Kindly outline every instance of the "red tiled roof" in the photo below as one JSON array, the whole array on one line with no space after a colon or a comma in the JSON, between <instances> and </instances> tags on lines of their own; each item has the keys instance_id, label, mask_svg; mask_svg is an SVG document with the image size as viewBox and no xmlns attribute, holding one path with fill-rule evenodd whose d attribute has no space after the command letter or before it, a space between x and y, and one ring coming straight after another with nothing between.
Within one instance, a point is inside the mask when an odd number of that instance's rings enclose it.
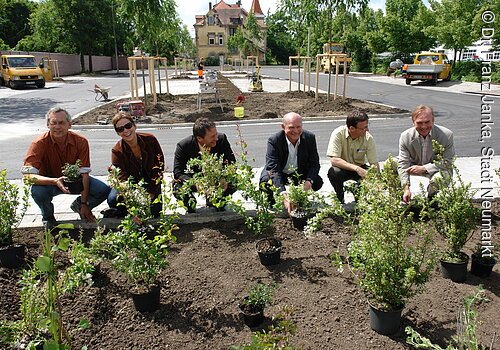
<instances>
[{"instance_id":1,"label":"red tiled roof","mask_svg":"<svg viewBox=\"0 0 500 350\"><path fill-rule=\"evenodd\" d=\"M260 5L259 0L253 0L250 10L250 13L253 13L257 15L263 15L262 9L261 9Z\"/></svg>"}]
</instances>

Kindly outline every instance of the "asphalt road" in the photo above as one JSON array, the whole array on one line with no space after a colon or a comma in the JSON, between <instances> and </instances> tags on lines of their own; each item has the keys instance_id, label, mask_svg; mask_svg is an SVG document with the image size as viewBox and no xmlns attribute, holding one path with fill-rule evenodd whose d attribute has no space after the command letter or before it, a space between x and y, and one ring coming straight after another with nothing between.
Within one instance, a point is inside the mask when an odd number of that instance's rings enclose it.
<instances>
[{"instance_id":1,"label":"asphalt road","mask_svg":"<svg viewBox=\"0 0 500 350\"><path fill-rule=\"evenodd\" d=\"M73 115L100 104L94 100L94 94L88 91L93 89L95 82L101 86L111 86L110 97L120 96L129 90L129 80L127 76L91 77L77 78L72 83L60 84L41 90L25 90L11 94L3 88L0 89L0 105L2 112L0 116L0 168L6 168L10 179L20 178L19 170L25 153L34 136L45 130L44 115L49 108L56 104L64 105ZM454 131L457 156L461 157L478 156L483 145L478 142L481 125L480 119L481 107L480 96L460 93L452 93L421 88L417 86L398 86L352 77L348 77L347 96L391 105L406 109L411 109L421 103L432 105L437 113L437 122ZM387 159L388 154L397 155L397 146L400 133L411 125L411 121L407 118L374 119L370 121L370 131L374 136L377 143L379 160ZM93 175L105 175L110 158L110 150L119 137L110 129L92 129L80 131L90 140ZM248 145L249 157L255 159L254 167L263 166L267 137L281 128L278 122L259 122L255 123L247 121L241 124L241 132ZM182 126L147 129L157 136L162 146L165 156L167 169L172 169L175 144L185 136L191 133L190 127ZM343 124L343 120L307 121L303 127L316 134L321 159L327 161L325 154L331 131L336 127ZM488 140L488 144L500 153L500 111L494 110L493 119L497 121L492 130L492 139ZM218 130L227 134L235 152L239 152L237 130L235 124L219 125ZM288 79L288 70L282 67L263 67L262 73L270 76ZM320 74L320 89L327 90L327 75ZM496 98L494 108L500 104L500 100Z\"/></svg>"}]
</instances>

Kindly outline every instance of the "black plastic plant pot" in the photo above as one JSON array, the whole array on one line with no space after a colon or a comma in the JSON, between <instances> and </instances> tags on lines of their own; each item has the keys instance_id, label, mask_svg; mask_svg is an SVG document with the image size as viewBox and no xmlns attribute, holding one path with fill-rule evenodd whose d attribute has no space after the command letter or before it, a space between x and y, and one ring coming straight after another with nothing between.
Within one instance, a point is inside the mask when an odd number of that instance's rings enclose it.
<instances>
[{"instance_id":1,"label":"black plastic plant pot","mask_svg":"<svg viewBox=\"0 0 500 350\"><path fill-rule=\"evenodd\" d=\"M371 329L382 335L391 335L396 333L399 331L401 324L401 316L403 308L402 306L400 309L388 311L379 309L369 303L369 307L370 325Z\"/></svg>"},{"instance_id":2,"label":"black plastic plant pot","mask_svg":"<svg viewBox=\"0 0 500 350\"><path fill-rule=\"evenodd\" d=\"M0 265L6 268L10 268L14 269L23 266L25 262L25 244L13 244L5 247L0 247Z\"/></svg>"},{"instance_id":3,"label":"black plastic plant pot","mask_svg":"<svg viewBox=\"0 0 500 350\"><path fill-rule=\"evenodd\" d=\"M302 232L307 224L307 220L314 216L315 215L311 213L299 212L291 212L290 215L292 222L293 227L298 230Z\"/></svg>"},{"instance_id":4,"label":"black plastic plant pot","mask_svg":"<svg viewBox=\"0 0 500 350\"><path fill-rule=\"evenodd\" d=\"M63 179L63 183L65 187L69 190L71 194L80 194L83 190L83 181L82 177L79 177L79 178L75 180L71 180L65 177Z\"/></svg>"},{"instance_id":5,"label":"black plastic plant pot","mask_svg":"<svg viewBox=\"0 0 500 350\"><path fill-rule=\"evenodd\" d=\"M256 248L261 264L267 266L279 264L280 260L281 252L282 248L282 244L280 240L276 238L264 238L259 240L256 244Z\"/></svg>"},{"instance_id":6,"label":"black plastic plant pot","mask_svg":"<svg viewBox=\"0 0 500 350\"><path fill-rule=\"evenodd\" d=\"M239 307L243 316L244 323L249 327L252 328L258 326L263 323L264 319L264 308L260 309L261 308L252 308L243 302L239 305ZM245 299L247 298L249 297L245 297Z\"/></svg>"},{"instance_id":7,"label":"black plastic plant pot","mask_svg":"<svg viewBox=\"0 0 500 350\"><path fill-rule=\"evenodd\" d=\"M161 286L157 285L153 287L148 291L143 293L137 293L131 292L131 296L134 304L135 309L140 312L154 312L159 308L160 304L160 294Z\"/></svg>"},{"instance_id":8,"label":"black plastic plant pot","mask_svg":"<svg viewBox=\"0 0 500 350\"><path fill-rule=\"evenodd\" d=\"M477 257L473 254L472 256L471 269L471 273L476 276L481 277L489 277L495 264L496 264L496 260L495 259L486 262L481 259Z\"/></svg>"},{"instance_id":9,"label":"black plastic plant pot","mask_svg":"<svg viewBox=\"0 0 500 350\"><path fill-rule=\"evenodd\" d=\"M446 261L442 259L440 260L441 266L441 272L443 277L447 279L451 279L454 283L461 283L465 281L467 276L467 267L469 259L468 254L462 253L463 258L464 260L460 262L454 262Z\"/></svg>"}]
</instances>

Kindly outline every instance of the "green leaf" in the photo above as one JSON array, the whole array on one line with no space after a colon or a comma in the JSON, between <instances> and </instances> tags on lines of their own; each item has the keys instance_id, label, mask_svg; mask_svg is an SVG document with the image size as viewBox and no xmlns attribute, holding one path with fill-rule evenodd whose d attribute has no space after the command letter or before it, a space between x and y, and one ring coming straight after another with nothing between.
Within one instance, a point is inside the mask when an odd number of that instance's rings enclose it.
<instances>
[{"instance_id":1,"label":"green leaf","mask_svg":"<svg viewBox=\"0 0 500 350\"><path fill-rule=\"evenodd\" d=\"M89 321L85 319L81 319L79 323L79 327L83 329L87 329L90 328L90 323Z\"/></svg>"},{"instance_id":2,"label":"green leaf","mask_svg":"<svg viewBox=\"0 0 500 350\"><path fill-rule=\"evenodd\" d=\"M57 228L62 229L74 229L74 225L69 223L65 223L57 225Z\"/></svg>"},{"instance_id":3,"label":"green leaf","mask_svg":"<svg viewBox=\"0 0 500 350\"><path fill-rule=\"evenodd\" d=\"M69 247L71 242L69 238L63 238L61 239L60 239L58 244L58 248L64 251L67 251Z\"/></svg>"},{"instance_id":4,"label":"green leaf","mask_svg":"<svg viewBox=\"0 0 500 350\"><path fill-rule=\"evenodd\" d=\"M41 256L36 260L35 265L43 272L48 272L50 271L51 261L50 257L45 256Z\"/></svg>"}]
</instances>

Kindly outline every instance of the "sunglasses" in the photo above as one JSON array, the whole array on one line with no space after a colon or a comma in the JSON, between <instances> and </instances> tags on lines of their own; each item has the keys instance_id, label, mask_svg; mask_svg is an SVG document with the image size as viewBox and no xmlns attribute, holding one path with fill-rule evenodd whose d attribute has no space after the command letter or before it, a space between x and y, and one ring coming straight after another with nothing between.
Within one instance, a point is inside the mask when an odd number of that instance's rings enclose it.
<instances>
[{"instance_id":1,"label":"sunglasses","mask_svg":"<svg viewBox=\"0 0 500 350\"><path fill-rule=\"evenodd\" d=\"M128 123L124 125L119 127L115 127L115 131L119 133L123 132L126 128L127 130L132 128L134 124L132 122L128 122Z\"/></svg>"}]
</instances>

